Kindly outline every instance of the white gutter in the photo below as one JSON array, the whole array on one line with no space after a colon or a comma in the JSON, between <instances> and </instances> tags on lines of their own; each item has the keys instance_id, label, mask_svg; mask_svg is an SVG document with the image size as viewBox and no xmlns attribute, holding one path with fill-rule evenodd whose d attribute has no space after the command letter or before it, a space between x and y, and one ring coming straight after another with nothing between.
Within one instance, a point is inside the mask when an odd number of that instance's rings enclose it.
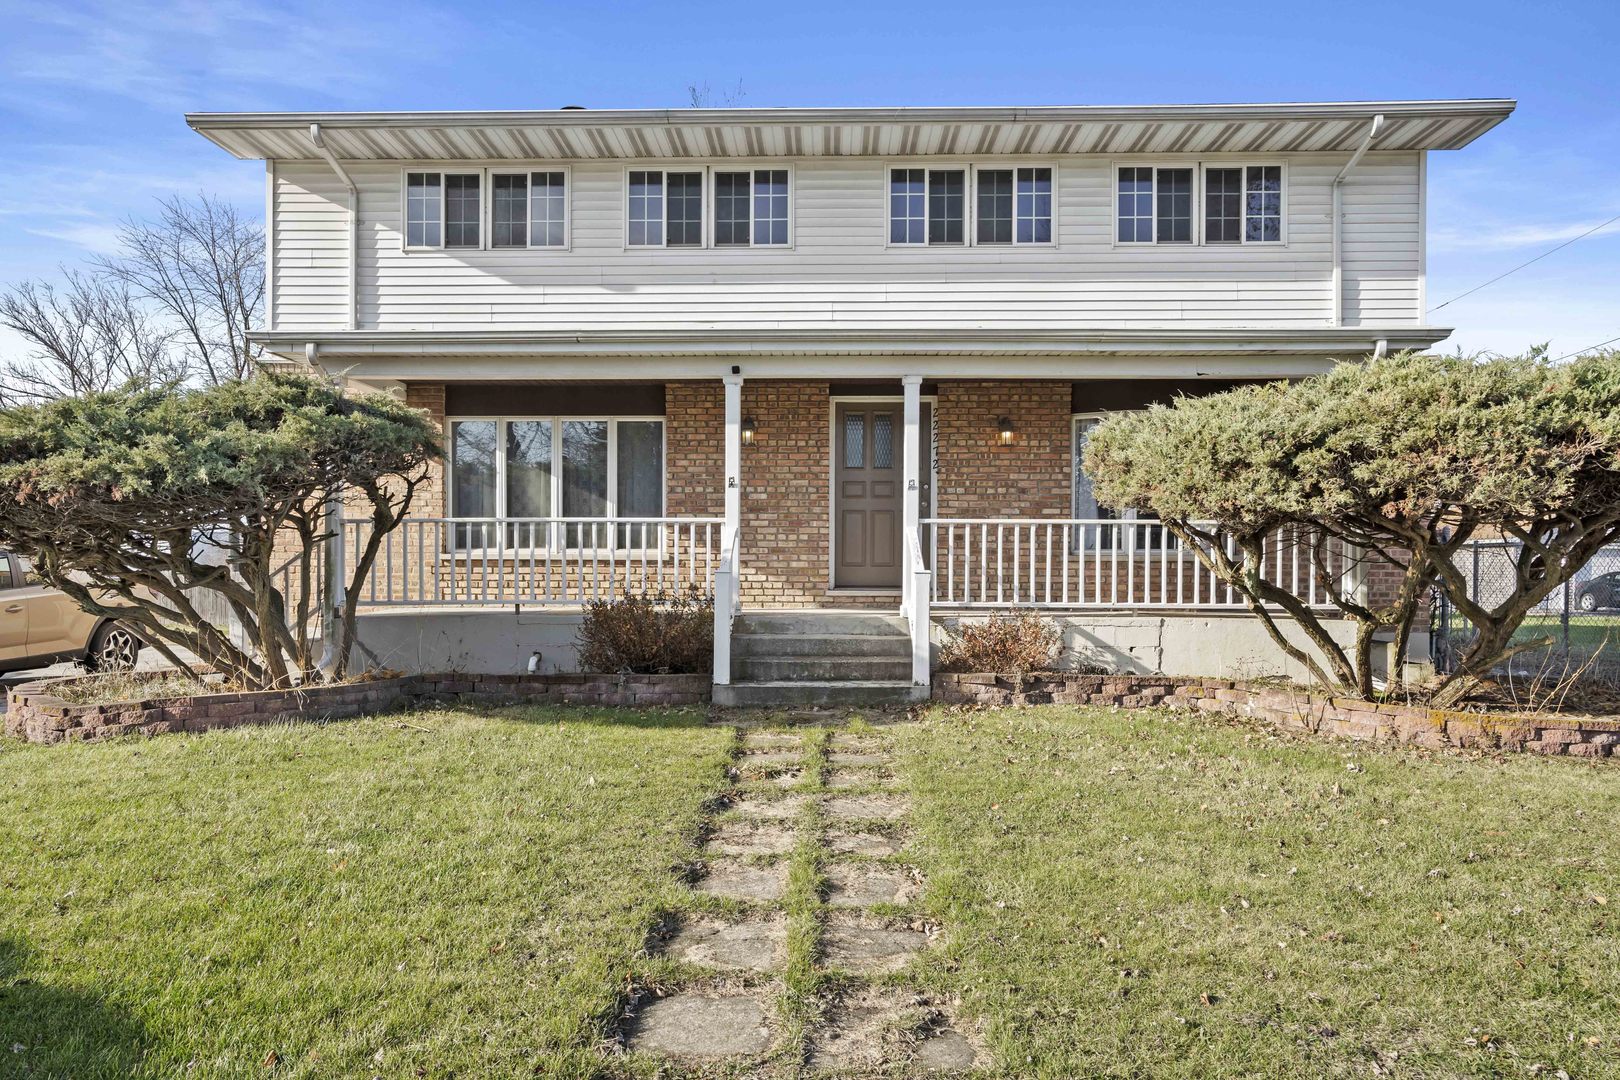
<instances>
[{"instance_id":1,"label":"white gutter","mask_svg":"<svg viewBox=\"0 0 1620 1080\"><path fill-rule=\"evenodd\" d=\"M309 137L317 152L345 185L348 191L348 241L347 324L349 330L357 329L357 300L358 282L357 273L358 251L358 188L351 176L325 144L320 123L310 123Z\"/></svg>"},{"instance_id":2,"label":"white gutter","mask_svg":"<svg viewBox=\"0 0 1620 1080\"><path fill-rule=\"evenodd\" d=\"M1343 326L1342 207L1342 186L1348 176L1359 163L1383 125L1385 117L1382 112L1372 117L1365 135L1348 161L1332 182L1332 326L1337 327Z\"/></svg>"}]
</instances>

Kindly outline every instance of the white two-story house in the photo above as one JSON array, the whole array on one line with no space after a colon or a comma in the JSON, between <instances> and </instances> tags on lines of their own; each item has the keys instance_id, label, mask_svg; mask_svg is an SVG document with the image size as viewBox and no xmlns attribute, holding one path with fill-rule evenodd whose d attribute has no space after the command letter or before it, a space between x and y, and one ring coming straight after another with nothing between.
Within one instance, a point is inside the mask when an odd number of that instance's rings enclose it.
<instances>
[{"instance_id":1,"label":"white two-story house","mask_svg":"<svg viewBox=\"0 0 1620 1080\"><path fill-rule=\"evenodd\" d=\"M393 539L368 601L425 640L431 618L460 663L507 671L541 650L545 666L568 666L569 650L531 626L561 624L590 597L711 587L721 597L716 682L835 681L836 663L786 668L729 647L734 615L786 608L880 609L913 646L879 681L926 686L929 624L979 610L1034 606L1063 617L1074 640L1128 666L1210 673L1248 648L1239 606L1159 529L1097 506L1077 462L1088 426L1107 413L1253 380L1298 377L1384 351L1432 346L1449 332L1425 321L1425 210L1428 152L1460 149L1509 116L1511 100L1120 107L782 109L189 115L190 126L237 158L265 160L269 303L261 341L275 358L402 394L442 422L447 452L441 487ZM1272 571L1308 594L1314 571L1281 541Z\"/></svg>"}]
</instances>

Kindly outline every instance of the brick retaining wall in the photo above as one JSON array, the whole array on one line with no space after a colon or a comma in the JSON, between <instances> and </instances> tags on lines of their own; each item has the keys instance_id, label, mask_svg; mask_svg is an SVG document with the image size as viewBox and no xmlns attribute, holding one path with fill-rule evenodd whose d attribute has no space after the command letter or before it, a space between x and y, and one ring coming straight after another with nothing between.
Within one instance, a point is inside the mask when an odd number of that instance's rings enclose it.
<instances>
[{"instance_id":1,"label":"brick retaining wall","mask_svg":"<svg viewBox=\"0 0 1620 1080\"><path fill-rule=\"evenodd\" d=\"M1247 686L1232 681L1148 676L1034 675L1022 689L1006 676L938 673L934 676L933 698L948 703L996 705L1055 703L1100 705L1130 708L1158 706L1254 717L1288 730L1439 748L1485 749L1595 758L1620 756L1620 721L1581 717L1497 715L1368 702L1276 686Z\"/></svg>"},{"instance_id":2,"label":"brick retaining wall","mask_svg":"<svg viewBox=\"0 0 1620 1080\"><path fill-rule=\"evenodd\" d=\"M99 740L134 734L195 733L247 725L261 725L299 717L329 719L383 712L427 701L449 704L553 703L610 706L668 706L702 704L710 700L710 678L705 675L636 676L568 674L530 675L444 675L412 675L395 679L293 690L265 691L87 705L72 704L50 693L54 680L25 684L8 692L4 728L6 735L38 743Z\"/></svg>"}]
</instances>

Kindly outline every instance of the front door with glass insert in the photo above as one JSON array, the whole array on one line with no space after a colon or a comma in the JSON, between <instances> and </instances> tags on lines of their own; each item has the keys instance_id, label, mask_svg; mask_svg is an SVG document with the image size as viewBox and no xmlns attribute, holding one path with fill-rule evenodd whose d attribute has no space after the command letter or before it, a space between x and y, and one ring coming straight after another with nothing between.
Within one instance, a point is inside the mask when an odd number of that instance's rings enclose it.
<instances>
[{"instance_id":1,"label":"front door with glass insert","mask_svg":"<svg viewBox=\"0 0 1620 1080\"><path fill-rule=\"evenodd\" d=\"M898 400L871 402L839 402L835 405L833 450L833 512L834 588L899 589L901 582L904 493L902 449L903 403ZM931 428L929 406L924 403L919 438L921 443L922 513L925 517L930 503L927 478L931 475L928 432Z\"/></svg>"}]
</instances>

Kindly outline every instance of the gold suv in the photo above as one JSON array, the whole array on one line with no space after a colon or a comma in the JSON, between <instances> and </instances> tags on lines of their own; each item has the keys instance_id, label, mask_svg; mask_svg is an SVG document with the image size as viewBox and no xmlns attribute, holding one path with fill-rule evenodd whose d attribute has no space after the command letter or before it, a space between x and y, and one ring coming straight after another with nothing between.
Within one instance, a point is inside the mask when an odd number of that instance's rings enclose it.
<instances>
[{"instance_id":1,"label":"gold suv","mask_svg":"<svg viewBox=\"0 0 1620 1080\"><path fill-rule=\"evenodd\" d=\"M23 558L0 551L0 672L40 667L65 660L81 661L90 670L115 670L133 667L140 651L140 640L119 622L83 612L68 596L44 585Z\"/></svg>"}]
</instances>

